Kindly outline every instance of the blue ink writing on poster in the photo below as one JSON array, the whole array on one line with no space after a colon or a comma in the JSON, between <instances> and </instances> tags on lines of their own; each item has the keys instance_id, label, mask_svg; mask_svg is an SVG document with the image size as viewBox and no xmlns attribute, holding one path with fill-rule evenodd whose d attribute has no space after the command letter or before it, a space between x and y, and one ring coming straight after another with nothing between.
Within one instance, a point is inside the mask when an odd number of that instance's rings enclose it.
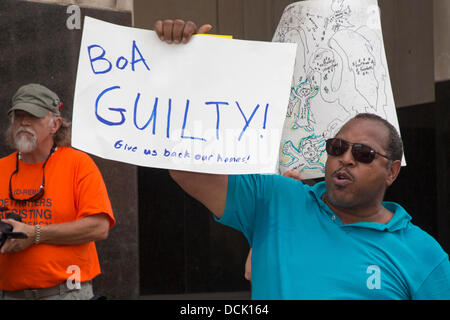
<instances>
[{"instance_id":1,"label":"blue ink writing on poster","mask_svg":"<svg viewBox=\"0 0 450 320\"><path fill-rule=\"evenodd\" d=\"M95 104L95 114L98 120L103 123L109 126L120 125L124 123L125 122L125 118L124 114L127 110L123 108L107 108L112 111L119 112L121 116L121 120L117 122L115 122L109 121L105 119L98 114L98 106L99 102L103 95L110 91L117 89L120 89L120 86L113 86L102 91L97 98Z\"/></svg>"},{"instance_id":2,"label":"blue ink writing on poster","mask_svg":"<svg viewBox=\"0 0 450 320\"><path fill-rule=\"evenodd\" d=\"M186 139L191 139L195 140L206 141L206 139L202 138L189 136L185 136L184 132L185 132L186 125L188 112L189 108L189 103L190 103L189 99L187 99L186 103L185 114L184 112L184 117L181 134L181 138Z\"/></svg>"},{"instance_id":3,"label":"blue ink writing on poster","mask_svg":"<svg viewBox=\"0 0 450 320\"><path fill-rule=\"evenodd\" d=\"M263 125L263 129L266 129L267 115L269 104L267 103L265 108L264 117Z\"/></svg>"},{"instance_id":4,"label":"blue ink writing on poster","mask_svg":"<svg viewBox=\"0 0 450 320\"><path fill-rule=\"evenodd\" d=\"M103 74L108 72L112 69L112 65L110 61L104 58L106 51L99 45L94 45L87 46L91 67L94 74ZM95 68L94 67L94 62L96 62L99 61L107 64L107 67L99 70ZM99 49L101 50L101 54L96 56L95 58L91 57L91 52L95 49ZM97 51L99 50L94 50Z\"/></svg>"},{"instance_id":5,"label":"blue ink writing on poster","mask_svg":"<svg viewBox=\"0 0 450 320\"><path fill-rule=\"evenodd\" d=\"M156 150L154 149L144 149L143 151L145 155L157 156L158 154Z\"/></svg>"},{"instance_id":6,"label":"blue ink writing on poster","mask_svg":"<svg viewBox=\"0 0 450 320\"><path fill-rule=\"evenodd\" d=\"M119 140L115 142L114 147L116 149L121 149L127 151L136 152L137 150L137 146L130 145L126 143L125 144L123 140Z\"/></svg>"},{"instance_id":7,"label":"blue ink writing on poster","mask_svg":"<svg viewBox=\"0 0 450 320\"><path fill-rule=\"evenodd\" d=\"M166 133L166 137L169 138L170 138L170 122L171 112L172 104L172 100L173 99L169 98L168 105L168 111L167 120Z\"/></svg>"},{"instance_id":8,"label":"blue ink writing on poster","mask_svg":"<svg viewBox=\"0 0 450 320\"><path fill-rule=\"evenodd\" d=\"M163 130L167 139L171 138L172 119L175 112L181 113L183 109L173 109L173 98L168 98L167 102L162 101L159 97L154 97L150 105L142 101L142 94L138 91L133 103L132 115L127 116L127 109L123 107L108 107L107 104L118 99L120 96L121 87L117 85L106 88L100 92L95 101L95 113L96 119L105 125L110 126L119 126L124 125L128 117L133 117L133 125L137 130L142 131L149 128L152 135L156 135L158 127ZM253 108L248 109L251 113L245 110L238 101L235 101L236 108L231 108L230 102L215 100L203 102L203 106L215 106L215 136L216 140L220 140L220 131L223 126L222 115L225 113L233 112L237 114L237 109L245 122L236 141L240 141L250 125L261 128L261 124L258 124L253 120L260 109L265 113L259 116L263 118L262 129L266 129L268 120L268 115L269 103L266 103L263 111L259 103ZM186 99L182 120L178 117L182 123L175 128L181 128L180 138L206 142L206 138L191 135L189 128L190 111L192 106L191 99ZM167 103L167 114L158 117L158 110L165 112L161 104L164 105ZM198 116L198 108L196 113ZM147 114L144 113L147 109Z\"/></svg>"},{"instance_id":9,"label":"blue ink writing on poster","mask_svg":"<svg viewBox=\"0 0 450 320\"><path fill-rule=\"evenodd\" d=\"M87 49L90 62L91 68L94 74L105 74L111 71L113 66L112 62L106 56L106 51L101 45L97 44L93 44L89 46L88 45ZM138 47L134 39L132 43L130 69L134 72L136 69L135 65L139 63L143 65L147 71L150 71L148 64ZM115 67L120 70L124 70L129 64L129 60L123 56L121 56L116 59Z\"/></svg>"},{"instance_id":10,"label":"blue ink writing on poster","mask_svg":"<svg viewBox=\"0 0 450 320\"><path fill-rule=\"evenodd\" d=\"M147 70L150 71L150 69L147 64L139 49L136 44L136 42L137 41L133 40L132 55L132 63L131 61L132 70L135 71L135 64L141 61L142 61ZM135 58L135 54L137 51L138 55L139 53L140 59L136 60Z\"/></svg>"},{"instance_id":11,"label":"blue ink writing on poster","mask_svg":"<svg viewBox=\"0 0 450 320\"><path fill-rule=\"evenodd\" d=\"M238 141L240 141L242 137L242 136L248 127L253 117L260 106L259 104L256 106L251 115L249 119L248 120L241 108L237 100L236 103L236 104L239 110L245 121L245 124L239 136Z\"/></svg>"},{"instance_id":12,"label":"blue ink writing on poster","mask_svg":"<svg viewBox=\"0 0 450 320\"><path fill-rule=\"evenodd\" d=\"M121 70L125 69L126 65L127 67L128 61L128 60L122 56L118 58L116 62L116 67ZM121 63L120 65L121 61L123 61L122 65ZM91 64L92 66L92 63Z\"/></svg>"},{"instance_id":13,"label":"blue ink writing on poster","mask_svg":"<svg viewBox=\"0 0 450 320\"><path fill-rule=\"evenodd\" d=\"M216 112L217 116L216 127L216 139L219 140L219 132L220 120L220 116L219 105L229 105L228 102L205 102L206 105L216 105Z\"/></svg>"},{"instance_id":14,"label":"blue ink writing on poster","mask_svg":"<svg viewBox=\"0 0 450 320\"><path fill-rule=\"evenodd\" d=\"M135 101L134 108L134 124L136 128L140 130L144 130L149 124L149 123L153 121L153 123L152 134L155 135L156 125L157 108L158 104L158 97L155 98L154 107L153 105L153 110L149 119L146 124L142 127L140 127L138 126L136 117L137 111L137 107L140 96L140 93L138 93Z\"/></svg>"},{"instance_id":15,"label":"blue ink writing on poster","mask_svg":"<svg viewBox=\"0 0 450 320\"><path fill-rule=\"evenodd\" d=\"M247 162L250 158L250 156L242 157L229 157L221 156L219 153L217 156L217 162L232 163L243 163Z\"/></svg>"},{"instance_id":16,"label":"blue ink writing on poster","mask_svg":"<svg viewBox=\"0 0 450 320\"><path fill-rule=\"evenodd\" d=\"M185 158L189 158L191 157L189 152L187 151L182 152L172 151L172 152L169 150L165 148L163 153L164 157L168 157Z\"/></svg>"}]
</instances>

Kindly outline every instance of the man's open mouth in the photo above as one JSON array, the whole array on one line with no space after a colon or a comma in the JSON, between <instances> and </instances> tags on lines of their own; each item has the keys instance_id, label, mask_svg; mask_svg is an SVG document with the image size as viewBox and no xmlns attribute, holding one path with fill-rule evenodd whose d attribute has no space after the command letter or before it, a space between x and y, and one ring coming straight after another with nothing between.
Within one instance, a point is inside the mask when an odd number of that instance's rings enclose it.
<instances>
[{"instance_id":1,"label":"man's open mouth","mask_svg":"<svg viewBox=\"0 0 450 320\"><path fill-rule=\"evenodd\" d=\"M343 187L348 185L349 184L354 182L354 177L348 171L344 169L340 169L335 172L332 177L334 183L338 186Z\"/></svg>"}]
</instances>

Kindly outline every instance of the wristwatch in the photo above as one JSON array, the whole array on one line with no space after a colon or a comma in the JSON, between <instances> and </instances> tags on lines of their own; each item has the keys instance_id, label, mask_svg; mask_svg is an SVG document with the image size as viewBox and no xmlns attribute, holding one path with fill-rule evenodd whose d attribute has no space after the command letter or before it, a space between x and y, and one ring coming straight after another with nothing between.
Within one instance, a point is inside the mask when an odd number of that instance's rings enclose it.
<instances>
[{"instance_id":1,"label":"wristwatch","mask_svg":"<svg viewBox=\"0 0 450 320\"><path fill-rule=\"evenodd\" d=\"M39 244L40 242L41 229L41 225L37 224L33 227L35 227L35 231L34 244Z\"/></svg>"}]
</instances>

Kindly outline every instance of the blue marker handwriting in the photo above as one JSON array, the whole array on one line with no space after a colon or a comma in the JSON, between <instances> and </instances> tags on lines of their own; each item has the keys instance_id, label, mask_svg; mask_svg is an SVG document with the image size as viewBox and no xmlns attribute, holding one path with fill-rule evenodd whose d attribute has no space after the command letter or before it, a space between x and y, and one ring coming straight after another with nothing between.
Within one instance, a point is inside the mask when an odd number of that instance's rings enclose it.
<instances>
[{"instance_id":1,"label":"blue marker handwriting","mask_svg":"<svg viewBox=\"0 0 450 320\"><path fill-rule=\"evenodd\" d=\"M159 150L152 148L140 148L135 145L127 143L121 139L116 141L113 146L115 150L120 150L126 152L135 153L142 152L143 154L152 158L154 157L158 157L166 159L186 159L199 162L199 161L203 162L227 164L236 163L247 163L250 159L250 155L232 156L227 156L219 152L211 152L203 153L194 152L184 149L172 149L167 147L163 147Z\"/></svg>"},{"instance_id":2,"label":"blue marker handwriting","mask_svg":"<svg viewBox=\"0 0 450 320\"><path fill-rule=\"evenodd\" d=\"M94 74L105 74L111 71L113 67L113 62L111 61L111 57L107 57L105 49L101 45L97 44L93 44L89 46L88 45L87 49L90 62L91 68ZM137 45L134 39L132 43L131 54L131 58L130 67L132 71L136 71L136 63L142 63L146 70L150 71L148 63L143 56ZM123 56L121 56L116 59L114 64L117 69L122 70L126 69L129 63L128 59Z\"/></svg>"},{"instance_id":3,"label":"blue marker handwriting","mask_svg":"<svg viewBox=\"0 0 450 320\"><path fill-rule=\"evenodd\" d=\"M140 104L141 95L138 91L134 100L133 114L128 117L132 117L133 124L134 128L141 131L148 128L152 135L156 135L156 129L157 125L162 125L165 129L165 138L170 138L173 117L172 113L176 112L173 99L169 98L167 102L155 97L154 102L150 108L151 112L150 116L143 118L139 116L139 108L146 108ZM205 110L215 106L216 116L216 124L215 128L216 132L215 139L220 140L221 116L224 112L233 112L242 118L242 128L237 140L240 141L244 134L251 124L255 127L266 129L267 115L269 104L256 104L250 114L245 114L241 104L237 101L232 102L224 101L206 101L203 103ZM127 120L128 110L123 107L109 107L102 104L102 98L106 95L121 95L121 86L112 86L105 89L97 96L94 107L95 116L97 120L107 126L123 126ZM188 135L186 129L188 125L189 111L192 105L189 98L182 102L184 111L182 123L174 127L178 129L181 125L181 139L191 139L206 142L207 138ZM263 123L255 124L253 120L257 112L263 113L264 117ZM158 116L160 108L164 110L165 116Z\"/></svg>"},{"instance_id":4,"label":"blue marker handwriting","mask_svg":"<svg viewBox=\"0 0 450 320\"><path fill-rule=\"evenodd\" d=\"M268 115L269 103L256 103L252 105L244 105L236 99L232 101L212 100L203 101L199 104L193 102L188 98L176 101L172 98L164 99L155 96L151 105L146 105L141 102L141 96L148 93L137 92L135 96L125 98L130 99L130 106L112 106L105 102L105 99L114 100L124 94L121 86L118 84L109 86L98 93L93 106L96 120L107 126L119 127L132 120L132 127L139 131L147 131L152 135L158 135L157 127L164 130L163 138L170 139L174 129L182 129L176 131L181 139L187 139L204 142L208 140L204 137L191 135L188 126L192 120L189 116L192 108L202 108L206 111L215 110L215 139L220 140L220 132L223 127L227 128L227 124L223 124L223 114L232 112L236 114L235 119L241 119L242 125L240 132L236 138L240 141L249 127L261 129L266 129ZM86 46L91 70L95 76L102 77L115 69L122 72L151 72L151 61L139 47L135 39L130 44L129 55L125 56L113 57L99 42ZM176 112L180 113L177 119L183 119L178 123L172 123ZM259 112L263 118L262 124L254 120ZM147 116L142 115L147 109L151 110Z\"/></svg>"}]
</instances>

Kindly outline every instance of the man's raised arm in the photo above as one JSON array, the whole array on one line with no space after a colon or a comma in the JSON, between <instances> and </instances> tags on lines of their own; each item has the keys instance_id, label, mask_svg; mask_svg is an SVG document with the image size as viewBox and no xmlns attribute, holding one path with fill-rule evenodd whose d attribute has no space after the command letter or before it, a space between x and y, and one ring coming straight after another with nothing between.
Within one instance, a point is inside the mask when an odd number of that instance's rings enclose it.
<instances>
[{"instance_id":1,"label":"man's raised arm","mask_svg":"<svg viewBox=\"0 0 450 320\"><path fill-rule=\"evenodd\" d=\"M206 206L216 217L221 218L225 209L228 181L228 175L220 175L199 173L173 170L168 170L171 176L180 186L183 190ZM200 33L206 33L213 27L208 24L202 25L198 30L196 24L191 21L185 21L178 19L173 20L167 19L165 20L158 20L154 25L154 29L160 39L169 43L187 43L193 34Z\"/></svg>"},{"instance_id":2,"label":"man's raised arm","mask_svg":"<svg viewBox=\"0 0 450 320\"><path fill-rule=\"evenodd\" d=\"M225 209L228 181L228 175L219 175L198 173L173 170L168 170L171 176L180 186L183 190L206 206L216 217L221 218ZM202 25L198 30L196 24L190 21L185 21L178 19L173 20L168 19L155 21L154 29L161 40L170 43L187 43L193 34L200 33L207 33L212 27L210 24Z\"/></svg>"},{"instance_id":3,"label":"man's raised arm","mask_svg":"<svg viewBox=\"0 0 450 320\"><path fill-rule=\"evenodd\" d=\"M221 218L225 210L228 182L228 175L220 175L199 173L173 170L168 170L171 176L180 186L183 190L206 206L217 218Z\"/></svg>"}]
</instances>

